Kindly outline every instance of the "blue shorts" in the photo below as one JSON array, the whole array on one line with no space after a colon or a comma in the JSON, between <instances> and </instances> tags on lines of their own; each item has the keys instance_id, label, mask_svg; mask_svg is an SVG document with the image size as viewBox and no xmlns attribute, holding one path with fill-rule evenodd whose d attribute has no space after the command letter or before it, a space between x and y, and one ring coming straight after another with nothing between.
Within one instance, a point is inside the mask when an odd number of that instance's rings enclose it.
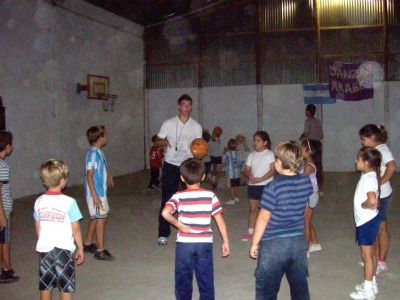
<instances>
[{"instance_id":1,"label":"blue shorts","mask_svg":"<svg viewBox=\"0 0 400 300\"><path fill-rule=\"evenodd\" d=\"M384 198L380 199L378 210L382 221L386 221L387 220L388 212L390 206L393 199L393 194L390 194L390 195Z\"/></svg>"},{"instance_id":2,"label":"blue shorts","mask_svg":"<svg viewBox=\"0 0 400 300\"><path fill-rule=\"evenodd\" d=\"M359 246L372 246L374 243L378 234L379 229L381 221L381 218L379 214L371 220L362 225L358 227L356 227L356 242L357 240Z\"/></svg>"},{"instance_id":3,"label":"blue shorts","mask_svg":"<svg viewBox=\"0 0 400 300\"><path fill-rule=\"evenodd\" d=\"M7 212L5 212L7 221L7 223L6 227L1 227L0 230L0 244L10 244L11 242L11 213Z\"/></svg>"},{"instance_id":4,"label":"blue shorts","mask_svg":"<svg viewBox=\"0 0 400 300\"><path fill-rule=\"evenodd\" d=\"M261 198L265 185L248 185L247 195L249 199L256 200L261 200Z\"/></svg>"}]
</instances>

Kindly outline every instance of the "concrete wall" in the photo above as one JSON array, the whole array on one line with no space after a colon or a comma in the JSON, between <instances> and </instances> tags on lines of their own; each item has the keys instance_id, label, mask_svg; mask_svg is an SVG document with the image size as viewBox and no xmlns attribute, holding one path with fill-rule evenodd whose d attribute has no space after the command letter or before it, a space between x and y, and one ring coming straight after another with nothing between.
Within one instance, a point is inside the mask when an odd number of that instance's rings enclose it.
<instances>
[{"instance_id":1,"label":"concrete wall","mask_svg":"<svg viewBox=\"0 0 400 300\"><path fill-rule=\"evenodd\" d=\"M146 97L151 104L152 110L149 114L148 132L156 135L163 120L177 114L176 103L180 94L189 93L194 100L194 112L193 117L199 121L203 127L211 130L214 126L219 125L223 128L222 142L226 144L229 139L242 132L247 138L252 150L252 135L257 129L259 123L263 125L263 129L269 133L274 147L281 141L290 139L297 140L302 132L305 118L305 105L302 85L279 85L275 86L262 86L263 94L261 122L258 118L257 109L257 86L251 86L208 88L204 88L200 94L198 90L173 89L165 90L149 90ZM375 85L374 99L355 102L347 102L339 100L334 104L318 105L316 117L322 120L324 131L324 149L323 162L325 171L345 172L355 170L354 163L357 152L361 145L358 132L361 127L369 123L382 124L386 126L389 131L389 140L388 144L396 158L400 158L400 146L397 142L400 134L400 82L388 82ZM198 119L198 106L202 104L202 118ZM148 152L149 143L145 145ZM200 102L197 98L201 93Z\"/></svg>"},{"instance_id":2,"label":"concrete wall","mask_svg":"<svg viewBox=\"0 0 400 300\"><path fill-rule=\"evenodd\" d=\"M47 1L39 0L0 1L0 91L6 111L7 130L13 131L14 139L14 152L7 160L10 164L12 193L15 198L44 191L38 174L38 169L41 163L50 158L57 158L65 161L70 166L69 185L82 184L84 181L85 168L84 161L88 145L85 132L92 125L105 125L108 133L109 141L104 150L112 175L120 175L144 169L144 137L143 46L142 31L141 27L82 1L76 0L59 1L61 6L54 6ZM78 95L76 91L77 83L85 84L88 73L110 77L110 93L118 95L114 111L103 112L101 100L87 100L85 91Z\"/></svg>"}]
</instances>

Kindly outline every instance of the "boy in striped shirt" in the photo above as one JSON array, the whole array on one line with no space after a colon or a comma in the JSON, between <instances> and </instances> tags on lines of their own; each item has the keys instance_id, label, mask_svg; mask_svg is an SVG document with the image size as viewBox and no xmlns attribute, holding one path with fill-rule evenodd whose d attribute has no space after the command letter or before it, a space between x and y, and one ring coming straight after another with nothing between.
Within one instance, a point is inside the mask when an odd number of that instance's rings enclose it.
<instances>
[{"instance_id":1,"label":"boy in striped shirt","mask_svg":"<svg viewBox=\"0 0 400 300\"><path fill-rule=\"evenodd\" d=\"M11 198L10 185L10 177L8 164L4 159L11 154L13 150L13 136L11 132L7 131L0 131L0 264L1 268L0 283L11 283L19 280L19 276L14 276L14 271L11 265L10 255L11 235L11 223L13 207L13 199Z\"/></svg>"},{"instance_id":2,"label":"boy in striped shirt","mask_svg":"<svg viewBox=\"0 0 400 300\"><path fill-rule=\"evenodd\" d=\"M256 299L277 299L282 278L285 274L289 283L292 300L310 300L307 278L308 274L308 264L307 260L304 223L305 219L304 214L309 197L314 191L308 175L298 173L302 158L302 150L299 144L293 141L279 143L275 150L275 168L279 175L264 188L260 204L260 209L255 226L250 253L251 258L258 258L255 274L256 280Z\"/></svg>"},{"instance_id":3,"label":"boy in striped shirt","mask_svg":"<svg viewBox=\"0 0 400 300\"><path fill-rule=\"evenodd\" d=\"M229 256L229 244L227 230L225 222L222 216L222 207L216 195L211 191L206 190L200 187L201 182L205 176L205 165L198 160L192 158L184 161L180 166L181 180L186 183L188 189L176 193L172 197L166 204L162 212L162 216L170 223L178 229L176 248L175 273L175 293L176 299L191 299L193 287L193 271L195 272L200 295L200 299L215 299L213 261L213 237L211 227L211 216L215 219L223 241L222 246L222 257ZM177 219L173 216L177 212Z\"/></svg>"}]
</instances>

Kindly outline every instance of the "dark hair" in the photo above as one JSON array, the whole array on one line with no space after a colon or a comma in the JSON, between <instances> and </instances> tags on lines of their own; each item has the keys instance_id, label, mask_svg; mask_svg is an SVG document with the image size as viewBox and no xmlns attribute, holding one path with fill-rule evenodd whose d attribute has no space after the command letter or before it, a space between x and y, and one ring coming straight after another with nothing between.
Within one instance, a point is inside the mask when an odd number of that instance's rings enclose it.
<instances>
[{"instance_id":1,"label":"dark hair","mask_svg":"<svg viewBox=\"0 0 400 300\"><path fill-rule=\"evenodd\" d=\"M359 130L359 136L362 137L372 138L372 136L375 141L382 143L386 143L388 139L388 134L384 126L383 125L367 124Z\"/></svg>"},{"instance_id":2,"label":"dark hair","mask_svg":"<svg viewBox=\"0 0 400 300\"><path fill-rule=\"evenodd\" d=\"M151 139L152 142L154 143L156 141L157 137L157 135L153 135Z\"/></svg>"},{"instance_id":3,"label":"dark hair","mask_svg":"<svg viewBox=\"0 0 400 300\"><path fill-rule=\"evenodd\" d=\"M233 139L229 139L228 144L228 150L234 151L235 150L236 150L238 144L237 140L232 138Z\"/></svg>"},{"instance_id":4,"label":"dark hair","mask_svg":"<svg viewBox=\"0 0 400 300\"><path fill-rule=\"evenodd\" d=\"M181 96L178 100L178 106L182 101L186 100L191 102L192 104L193 102L193 101L191 97L189 95L185 94Z\"/></svg>"},{"instance_id":5,"label":"dark hair","mask_svg":"<svg viewBox=\"0 0 400 300\"><path fill-rule=\"evenodd\" d=\"M181 165L180 166L180 171L181 175L186 183L190 185L196 184L201 182L204 176L205 172L205 167L203 163L199 160L194 158L190 158L184 161L183 161Z\"/></svg>"},{"instance_id":6,"label":"dark hair","mask_svg":"<svg viewBox=\"0 0 400 300\"><path fill-rule=\"evenodd\" d=\"M207 142L209 142L211 138L211 136L208 130L203 130L202 134L202 138Z\"/></svg>"},{"instance_id":7,"label":"dark hair","mask_svg":"<svg viewBox=\"0 0 400 300\"><path fill-rule=\"evenodd\" d=\"M376 173L377 178L378 182L378 186L379 196L381 191L380 188L380 184L379 184L381 177L381 172L380 168L382 161L382 156L380 152L380 151L373 147L363 147L359 150L358 155L362 160L363 161L367 161L369 165Z\"/></svg>"},{"instance_id":8,"label":"dark hair","mask_svg":"<svg viewBox=\"0 0 400 300\"><path fill-rule=\"evenodd\" d=\"M310 151L312 157L315 165L317 174L316 174L318 185L322 185L323 176L322 171L323 173L322 164L322 143L318 140L308 139L306 139L302 141L301 146L305 148Z\"/></svg>"},{"instance_id":9,"label":"dark hair","mask_svg":"<svg viewBox=\"0 0 400 300\"><path fill-rule=\"evenodd\" d=\"M267 149L271 150L271 141L269 135L266 131L256 131L253 136L253 138L257 136L265 142L266 140L267 144Z\"/></svg>"},{"instance_id":10,"label":"dark hair","mask_svg":"<svg viewBox=\"0 0 400 300\"><path fill-rule=\"evenodd\" d=\"M4 151L7 145L12 145L13 140L13 136L11 132L7 131L0 131L0 152Z\"/></svg>"},{"instance_id":11,"label":"dark hair","mask_svg":"<svg viewBox=\"0 0 400 300\"><path fill-rule=\"evenodd\" d=\"M316 112L316 106L313 104L309 104L306 106L306 110L310 112L312 116L314 116Z\"/></svg>"},{"instance_id":12,"label":"dark hair","mask_svg":"<svg viewBox=\"0 0 400 300\"><path fill-rule=\"evenodd\" d=\"M90 127L87 131L87 136L89 144L92 145L96 142L97 142L100 137L104 137L105 133L105 127L101 125L102 126L94 126Z\"/></svg>"}]
</instances>

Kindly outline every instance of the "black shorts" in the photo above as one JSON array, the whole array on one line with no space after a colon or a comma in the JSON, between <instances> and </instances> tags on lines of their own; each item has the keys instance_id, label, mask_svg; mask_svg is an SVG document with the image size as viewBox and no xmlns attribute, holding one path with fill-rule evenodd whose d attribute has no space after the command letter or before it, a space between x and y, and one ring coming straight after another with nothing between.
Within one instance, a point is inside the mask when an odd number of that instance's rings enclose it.
<instances>
[{"instance_id":1,"label":"black shorts","mask_svg":"<svg viewBox=\"0 0 400 300\"><path fill-rule=\"evenodd\" d=\"M233 187L240 186L240 178L231 178L230 181L230 187Z\"/></svg>"},{"instance_id":2,"label":"black shorts","mask_svg":"<svg viewBox=\"0 0 400 300\"><path fill-rule=\"evenodd\" d=\"M216 164L222 164L222 156L214 157L216 156L212 156L210 158L211 160L211 164L215 165Z\"/></svg>"},{"instance_id":3,"label":"black shorts","mask_svg":"<svg viewBox=\"0 0 400 300\"><path fill-rule=\"evenodd\" d=\"M75 266L74 262L73 253L67 250L58 248L54 248L54 249L48 252L44 253L40 253L39 270L40 281L39 282L39 290L43 291L47 290L51 290L57 286L60 292L71 293L75 292Z\"/></svg>"},{"instance_id":4,"label":"black shorts","mask_svg":"<svg viewBox=\"0 0 400 300\"><path fill-rule=\"evenodd\" d=\"M256 200L261 200L262 195L265 185L249 185L248 188L247 195L249 199Z\"/></svg>"}]
</instances>

